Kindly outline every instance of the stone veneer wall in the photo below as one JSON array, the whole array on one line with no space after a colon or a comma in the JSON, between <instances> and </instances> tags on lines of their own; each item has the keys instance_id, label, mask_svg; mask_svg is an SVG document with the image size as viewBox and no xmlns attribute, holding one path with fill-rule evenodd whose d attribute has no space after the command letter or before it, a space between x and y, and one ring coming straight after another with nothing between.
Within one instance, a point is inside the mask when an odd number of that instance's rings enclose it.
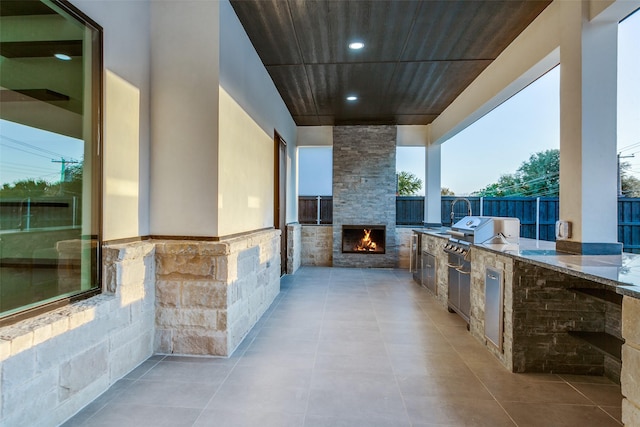
<instances>
[{"instance_id":1,"label":"stone veneer wall","mask_svg":"<svg viewBox=\"0 0 640 427\"><path fill-rule=\"evenodd\" d=\"M421 238L422 250L427 252L435 257L436 261L436 291L435 298L442 307L447 308L448 306L448 266L447 268L448 259L444 251L444 246L448 239L422 234Z\"/></svg>"},{"instance_id":2,"label":"stone veneer wall","mask_svg":"<svg viewBox=\"0 0 640 427\"><path fill-rule=\"evenodd\" d=\"M333 254L333 230L332 226L322 225L303 225L301 235L302 247L301 264L308 266L332 266Z\"/></svg>"},{"instance_id":3,"label":"stone veneer wall","mask_svg":"<svg viewBox=\"0 0 640 427\"><path fill-rule=\"evenodd\" d=\"M157 278L156 283L156 352L168 354L210 355L229 356L274 300L280 289L280 230L266 230L216 242L204 241L157 241L156 246Z\"/></svg>"},{"instance_id":4,"label":"stone veneer wall","mask_svg":"<svg viewBox=\"0 0 640 427\"><path fill-rule=\"evenodd\" d=\"M491 353L495 355L509 371L513 371L513 259L490 251L483 251L472 248L470 252L471 262L471 300L470 331L474 337L483 343ZM503 341L501 350L485 338L485 273L487 266L502 272L503 288Z\"/></svg>"},{"instance_id":5,"label":"stone veneer wall","mask_svg":"<svg viewBox=\"0 0 640 427\"><path fill-rule=\"evenodd\" d=\"M104 293L96 296L0 329L0 351L1 387L0 426L57 426L95 399L113 384L149 357L153 351L155 280L154 245L147 241L128 244L107 246L103 248Z\"/></svg>"},{"instance_id":6,"label":"stone veneer wall","mask_svg":"<svg viewBox=\"0 0 640 427\"><path fill-rule=\"evenodd\" d=\"M397 254L397 268L408 269L410 261L411 239L413 232L411 228L405 228L397 227L395 230L396 234Z\"/></svg>"},{"instance_id":7,"label":"stone veneer wall","mask_svg":"<svg viewBox=\"0 0 640 427\"><path fill-rule=\"evenodd\" d=\"M611 307L606 301L578 292L572 291L571 288L587 288L604 289L603 285L524 262L514 260L513 311L513 371L518 372L549 372L594 375L606 375L615 381L620 373L608 372L604 355L585 342L568 334L569 331L607 332L621 338L621 331L610 329L615 323L606 320Z\"/></svg>"},{"instance_id":8,"label":"stone veneer wall","mask_svg":"<svg viewBox=\"0 0 640 427\"><path fill-rule=\"evenodd\" d=\"M624 296L622 306L622 335L625 340L625 343L622 348L622 358L621 389L623 397L622 406L622 420L625 426L640 426L640 315L640 300L628 296Z\"/></svg>"},{"instance_id":9,"label":"stone veneer wall","mask_svg":"<svg viewBox=\"0 0 640 427\"><path fill-rule=\"evenodd\" d=\"M471 248L471 302L470 331L480 341L499 359L506 368L514 372L546 372L597 375L604 375L616 382L620 382L621 362L612 356L603 354L581 339L570 335L569 331L603 332L621 338L621 308L619 304L592 296L572 289L580 288L605 289L603 285L555 271L489 251ZM504 326L502 352L484 337L484 290L485 270L488 266L502 272L504 288L503 317Z\"/></svg>"},{"instance_id":10,"label":"stone veneer wall","mask_svg":"<svg viewBox=\"0 0 640 427\"><path fill-rule=\"evenodd\" d=\"M396 138L397 130L395 126L334 126L333 131L333 267L395 267L397 263L397 251L395 234L396 222ZM342 225L386 225L385 254L342 254Z\"/></svg>"},{"instance_id":11,"label":"stone veneer wall","mask_svg":"<svg viewBox=\"0 0 640 427\"><path fill-rule=\"evenodd\" d=\"M293 274L300 268L302 261L302 227L299 223L287 224L287 259L286 274Z\"/></svg>"}]
</instances>

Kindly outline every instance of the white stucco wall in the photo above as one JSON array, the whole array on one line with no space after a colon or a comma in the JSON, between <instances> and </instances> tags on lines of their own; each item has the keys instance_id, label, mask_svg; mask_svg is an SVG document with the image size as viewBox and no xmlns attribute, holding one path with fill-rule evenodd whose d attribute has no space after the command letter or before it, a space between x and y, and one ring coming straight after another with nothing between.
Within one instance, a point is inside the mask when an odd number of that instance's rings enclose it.
<instances>
[{"instance_id":1,"label":"white stucco wall","mask_svg":"<svg viewBox=\"0 0 640 427\"><path fill-rule=\"evenodd\" d=\"M298 146L333 146L333 126L303 126L298 128L298 134L296 144Z\"/></svg>"},{"instance_id":2,"label":"white stucco wall","mask_svg":"<svg viewBox=\"0 0 640 427\"><path fill-rule=\"evenodd\" d=\"M399 125L397 128L397 146L405 146L424 147L428 144L429 138L429 125L423 125L419 126L411 125Z\"/></svg>"},{"instance_id":3,"label":"white stucco wall","mask_svg":"<svg viewBox=\"0 0 640 427\"><path fill-rule=\"evenodd\" d=\"M297 210L296 153L295 146L297 135L297 128L289 112L238 19L228 0L220 0L220 85L227 93L265 133L273 140L275 129L287 143L287 223L297 220ZM260 163L274 170L265 157ZM233 124L220 121L226 126L233 126ZM267 208L273 209L273 202ZM242 209L243 205L237 205L238 209Z\"/></svg>"},{"instance_id":4,"label":"white stucco wall","mask_svg":"<svg viewBox=\"0 0 640 427\"><path fill-rule=\"evenodd\" d=\"M185 1L151 2L151 42L152 74L151 85L153 96L151 101L153 145L151 152L151 234L158 236L218 236L217 199L218 181L218 110L219 30L219 2Z\"/></svg>"},{"instance_id":5,"label":"white stucco wall","mask_svg":"<svg viewBox=\"0 0 640 427\"><path fill-rule=\"evenodd\" d=\"M298 128L298 134L296 144L298 146L333 146L333 126L303 126ZM429 125L397 125L397 133L396 142L398 146L426 146L429 139Z\"/></svg>"},{"instance_id":6,"label":"white stucco wall","mask_svg":"<svg viewBox=\"0 0 640 427\"><path fill-rule=\"evenodd\" d=\"M220 122L225 124L219 130L219 157L221 167L219 171L218 206L219 223L218 228L219 235L223 236L271 227L274 223L274 145L273 136L266 133L237 103L224 89L220 88Z\"/></svg>"},{"instance_id":7,"label":"white stucco wall","mask_svg":"<svg viewBox=\"0 0 640 427\"><path fill-rule=\"evenodd\" d=\"M150 136L149 122L150 106L150 22L148 1L120 2L93 0L72 0L71 3L104 28L104 112L102 148L104 157L103 184L103 240L110 240L134 237L149 234L149 158Z\"/></svg>"}]
</instances>

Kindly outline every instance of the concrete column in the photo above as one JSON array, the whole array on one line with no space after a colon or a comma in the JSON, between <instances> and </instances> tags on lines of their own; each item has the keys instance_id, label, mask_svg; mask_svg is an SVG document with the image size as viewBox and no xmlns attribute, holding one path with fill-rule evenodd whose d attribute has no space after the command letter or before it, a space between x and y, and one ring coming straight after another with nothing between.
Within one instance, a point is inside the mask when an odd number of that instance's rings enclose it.
<instances>
[{"instance_id":1,"label":"concrete column","mask_svg":"<svg viewBox=\"0 0 640 427\"><path fill-rule=\"evenodd\" d=\"M441 226L441 145L431 143L426 147L425 154L425 211L424 222L426 226Z\"/></svg>"},{"instance_id":2,"label":"concrete column","mask_svg":"<svg viewBox=\"0 0 640 427\"><path fill-rule=\"evenodd\" d=\"M583 1L561 2L562 20L560 55L561 59L560 96L560 219L571 223L572 231L569 238L557 240L557 250L585 254L612 254L621 252L622 247L617 241L617 197L616 193L617 173L616 144L617 74L617 21L589 20L589 2Z\"/></svg>"}]
</instances>

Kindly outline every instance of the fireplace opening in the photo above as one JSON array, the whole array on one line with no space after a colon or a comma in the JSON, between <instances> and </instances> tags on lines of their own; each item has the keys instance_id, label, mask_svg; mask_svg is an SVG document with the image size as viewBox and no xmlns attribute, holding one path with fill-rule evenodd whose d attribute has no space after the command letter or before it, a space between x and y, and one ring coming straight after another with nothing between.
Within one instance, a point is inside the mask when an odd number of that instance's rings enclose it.
<instances>
[{"instance_id":1,"label":"fireplace opening","mask_svg":"<svg viewBox=\"0 0 640 427\"><path fill-rule=\"evenodd\" d=\"M385 254L385 225L342 225L342 253L380 254Z\"/></svg>"}]
</instances>

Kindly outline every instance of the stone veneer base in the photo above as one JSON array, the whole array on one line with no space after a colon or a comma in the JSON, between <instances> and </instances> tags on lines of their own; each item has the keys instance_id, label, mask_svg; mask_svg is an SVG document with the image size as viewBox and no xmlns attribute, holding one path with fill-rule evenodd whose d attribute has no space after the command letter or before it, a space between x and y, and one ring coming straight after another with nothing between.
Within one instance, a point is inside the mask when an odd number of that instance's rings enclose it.
<instances>
[{"instance_id":1,"label":"stone veneer base","mask_svg":"<svg viewBox=\"0 0 640 427\"><path fill-rule=\"evenodd\" d=\"M640 327L640 300L628 296L624 296L622 306L622 335L625 340L622 351L621 391L623 396L622 409L622 420L625 426L636 426L640 425L640 380L639 376L640 370Z\"/></svg>"},{"instance_id":2,"label":"stone veneer base","mask_svg":"<svg viewBox=\"0 0 640 427\"><path fill-rule=\"evenodd\" d=\"M279 293L280 265L280 230L267 230L219 242L179 241L146 241L103 246L103 293L93 297L0 329L0 425L53 427L61 424L106 391L111 386L156 352L224 356L231 354Z\"/></svg>"},{"instance_id":3,"label":"stone veneer base","mask_svg":"<svg viewBox=\"0 0 640 427\"><path fill-rule=\"evenodd\" d=\"M287 259L286 274L294 274L300 267L302 263L302 226L298 223L287 224Z\"/></svg>"},{"instance_id":4,"label":"stone veneer base","mask_svg":"<svg viewBox=\"0 0 640 427\"><path fill-rule=\"evenodd\" d=\"M265 230L219 241L178 241L168 240L156 242L157 275L156 280L156 332L155 349L157 353L170 354L229 356L275 299L280 289L280 230Z\"/></svg>"},{"instance_id":5,"label":"stone veneer base","mask_svg":"<svg viewBox=\"0 0 640 427\"><path fill-rule=\"evenodd\" d=\"M130 243L103 247L103 271L104 293L0 329L1 408L0 413L0 426L58 426L95 399L116 382L153 354L155 279L154 244L147 242Z\"/></svg>"}]
</instances>

